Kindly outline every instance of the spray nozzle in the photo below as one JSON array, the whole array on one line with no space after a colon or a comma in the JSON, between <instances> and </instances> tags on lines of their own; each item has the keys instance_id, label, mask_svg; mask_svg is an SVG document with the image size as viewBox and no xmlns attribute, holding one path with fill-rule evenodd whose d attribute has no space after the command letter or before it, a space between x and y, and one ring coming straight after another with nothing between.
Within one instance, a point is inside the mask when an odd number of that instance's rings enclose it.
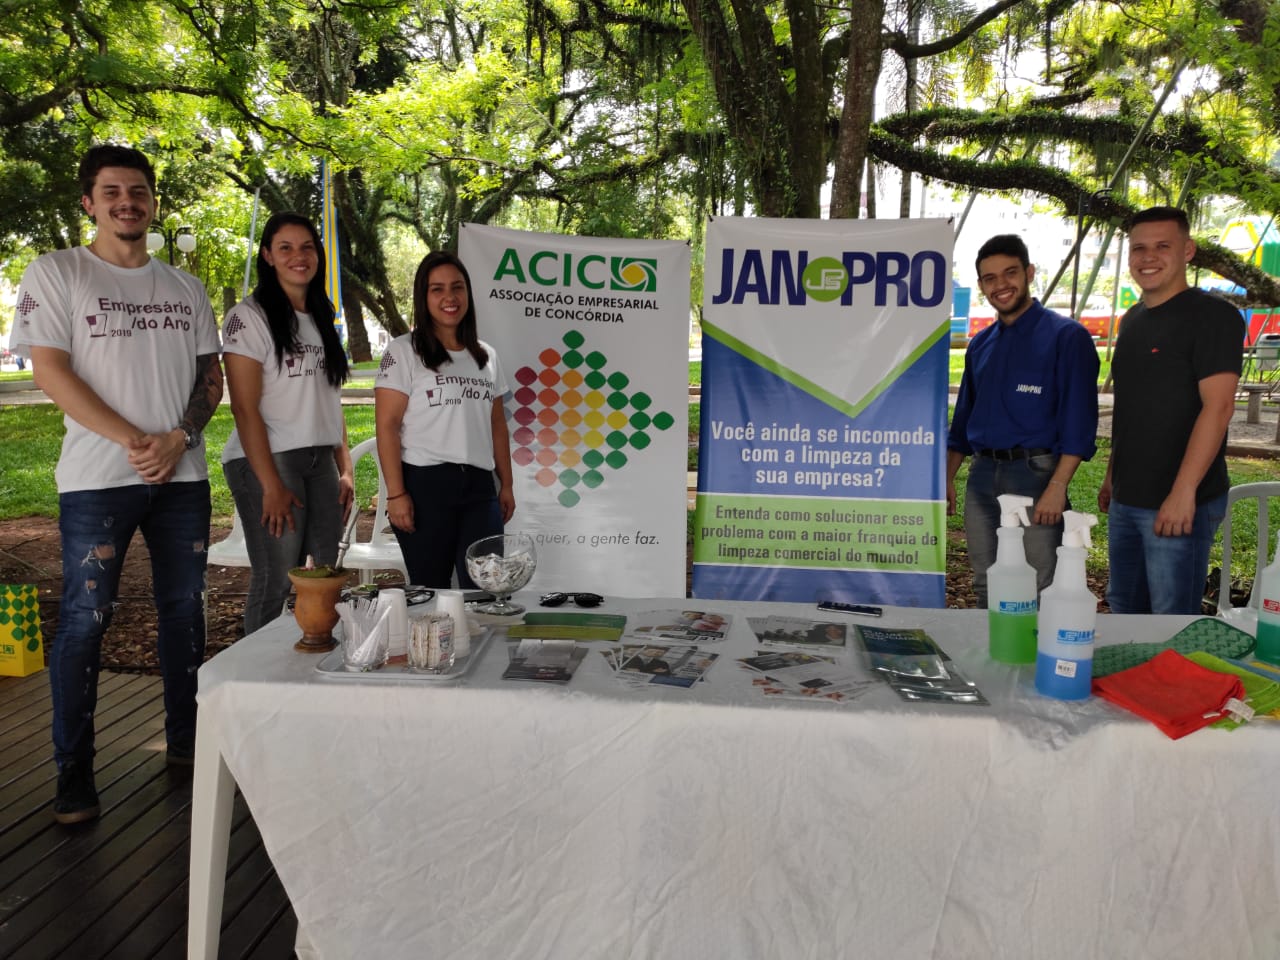
<instances>
[{"instance_id":1,"label":"spray nozzle","mask_svg":"<svg viewBox=\"0 0 1280 960\"><path fill-rule=\"evenodd\" d=\"M1031 498L1026 496L1010 494L1004 494L997 497L1001 513L1001 527L1031 526L1027 510L1035 501Z\"/></svg>"},{"instance_id":2,"label":"spray nozzle","mask_svg":"<svg viewBox=\"0 0 1280 960\"><path fill-rule=\"evenodd\" d=\"M1097 524L1097 517L1092 514L1069 510L1063 513L1064 523L1063 546L1076 547L1091 547L1091 539L1090 528Z\"/></svg>"}]
</instances>

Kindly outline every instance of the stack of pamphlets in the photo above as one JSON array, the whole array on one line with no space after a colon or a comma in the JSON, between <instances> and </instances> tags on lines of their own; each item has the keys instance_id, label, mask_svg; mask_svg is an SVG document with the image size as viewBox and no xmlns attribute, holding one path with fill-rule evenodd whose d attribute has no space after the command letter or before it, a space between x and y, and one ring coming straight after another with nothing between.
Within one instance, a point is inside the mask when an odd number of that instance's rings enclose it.
<instances>
[{"instance_id":1,"label":"stack of pamphlets","mask_svg":"<svg viewBox=\"0 0 1280 960\"><path fill-rule=\"evenodd\" d=\"M625 645L612 647L602 652L619 681L629 686L638 687L654 685L689 688L702 679L720 654L705 651L694 645L672 645L648 644L644 645Z\"/></svg>"},{"instance_id":2,"label":"stack of pamphlets","mask_svg":"<svg viewBox=\"0 0 1280 960\"><path fill-rule=\"evenodd\" d=\"M987 705L987 701L973 682L964 677L950 658L924 630L909 628L892 628L857 625L855 629L872 668L879 672L902 699L909 701L944 702Z\"/></svg>"},{"instance_id":3,"label":"stack of pamphlets","mask_svg":"<svg viewBox=\"0 0 1280 960\"><path fill-rule=\"evenodd\" d=\"M503 674L503 679L567 683L577 668L586 655L587 649L570 640L554 640L522 639L516 646L508 645L509 664Z\"/></svg>"},{"instance_id":4,"label":"stack of pamphlets","mask_svg":"<svg viewBox=\"0 0 1280 960\"><path fill-rule=\"evenodd\" d=\"M878 686L877 681L847 665L839 663L834 657L816 655L800 651L761 650L754 656L739 659L739 663L754 675L753 683L766 695L809 700L819 699L840 702L850 701L874 686Z\"/></svg>"},{"instance_id":5,"label":"stack of pamphlets","mask_svg":"<svg viewBox=\"0 0 1280 960\"><path fill-rule=\"evenodd\" d=\"M684 644L711 643L723 640L731 627L732 615L717 612L691 609L678 610L673 609L633 613L628 619L626 636L646 642L672 642Z\"/></svg>"},{"instance_id":6,"label":"stack of pamphlets","mask_svg":"<svg viewBox=\"0 0 1280 960\"><path fill-rule=\"evenodd\" d=\"M843 649L847 647L848 624L840 622L820 621L802 618L775 616L747 617L749 626L759 642L764 644L801 645L807 647L827 647Z\"/></svg>"},{"instance_id":7,"label":"stack of pamphlets","mask_svg":"<svg viewBox=\"0 0 1280 960\"><path fill-rule=\"evenodd\" d=\"M522 624L514 624L508 627L506 632L509 639L562 639L584 641L606 640L619 641L628 620L625 615L618 614L559 611L530 611L525 613Z\"/></svg>"}]
</instances>

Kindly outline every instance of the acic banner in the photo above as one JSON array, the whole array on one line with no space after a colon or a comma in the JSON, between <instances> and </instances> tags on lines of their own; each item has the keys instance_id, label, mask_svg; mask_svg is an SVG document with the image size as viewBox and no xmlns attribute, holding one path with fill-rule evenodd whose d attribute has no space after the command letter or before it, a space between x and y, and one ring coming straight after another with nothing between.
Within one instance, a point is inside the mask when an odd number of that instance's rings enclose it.
<instances>
[{"instance_id":1,"label":"acic banner","mask_svg":"<svg viewBox=\"0 0 1280 960\"><path fill-rule=\"evenodd\" d=\"M593 591L622 596L684 596L685 581L688 420L688 342L690 249L681 242L572 237L466 225L460 233L459 252L471 275L481 337L493 344L509 373L514 393L506 399L518 511L509 528L527 531L536 539L539 559L533 588Z\"/></svg>"}]
</instances>

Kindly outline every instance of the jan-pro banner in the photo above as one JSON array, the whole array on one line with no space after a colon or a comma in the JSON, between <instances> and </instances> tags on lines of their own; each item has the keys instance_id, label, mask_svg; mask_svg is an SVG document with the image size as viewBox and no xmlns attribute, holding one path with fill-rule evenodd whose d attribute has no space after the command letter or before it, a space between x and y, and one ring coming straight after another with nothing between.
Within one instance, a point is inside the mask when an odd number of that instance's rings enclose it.
<instances>
[{"instance_id":1,"label":"jan-pro banner","mask_svg":"<svg viewBox=\"0 0 1280 960\"><path fill-rule=\"evenodd\" d=\"M459 253L472 279L480 336L497 350L514 392L506 400L517 510L507 529L529 532L536 540L539 561L531 588L588 591L625 596L685 596L688 428L688 337L690 302L690 249L682 242L590 238L525 232L468 224L460 232Z\"/></svg>"},{"instance_id":2,"label":"jan-pro banner","mask_svg":"<svg viewBox=\"0 0 1280 960\"><path fill-rule=\"evenodd\" d=\"M812 602L821 599L941 607L945 600L945 441L953 234L944 220L836 221L722 218L710 222L706 238L701 424L692 585L694 597Z\"/></svg>"}]
</instances>

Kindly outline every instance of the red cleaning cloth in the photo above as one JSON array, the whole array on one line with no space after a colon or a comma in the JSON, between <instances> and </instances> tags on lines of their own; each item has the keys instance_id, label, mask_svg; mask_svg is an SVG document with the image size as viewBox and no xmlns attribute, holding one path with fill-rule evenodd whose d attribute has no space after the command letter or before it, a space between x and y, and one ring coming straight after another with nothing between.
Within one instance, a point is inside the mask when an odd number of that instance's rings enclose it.
<instances>
[{"instance_id":1,"label":"red cleaning cloth","mask_svg":"<svg viewBox=\"0 0 1280 960\"><path fill-rule=\"evenodd\" d=\"M1168 648L1146 663L1094 680L1092 686L1094 693L1153 722L1170 738L1177 739L1221 718L1228 698L1244 699L1244 687L1239 677L1215 672L1198 665L1174 650Z\"/></svg>"}]
</instances>

